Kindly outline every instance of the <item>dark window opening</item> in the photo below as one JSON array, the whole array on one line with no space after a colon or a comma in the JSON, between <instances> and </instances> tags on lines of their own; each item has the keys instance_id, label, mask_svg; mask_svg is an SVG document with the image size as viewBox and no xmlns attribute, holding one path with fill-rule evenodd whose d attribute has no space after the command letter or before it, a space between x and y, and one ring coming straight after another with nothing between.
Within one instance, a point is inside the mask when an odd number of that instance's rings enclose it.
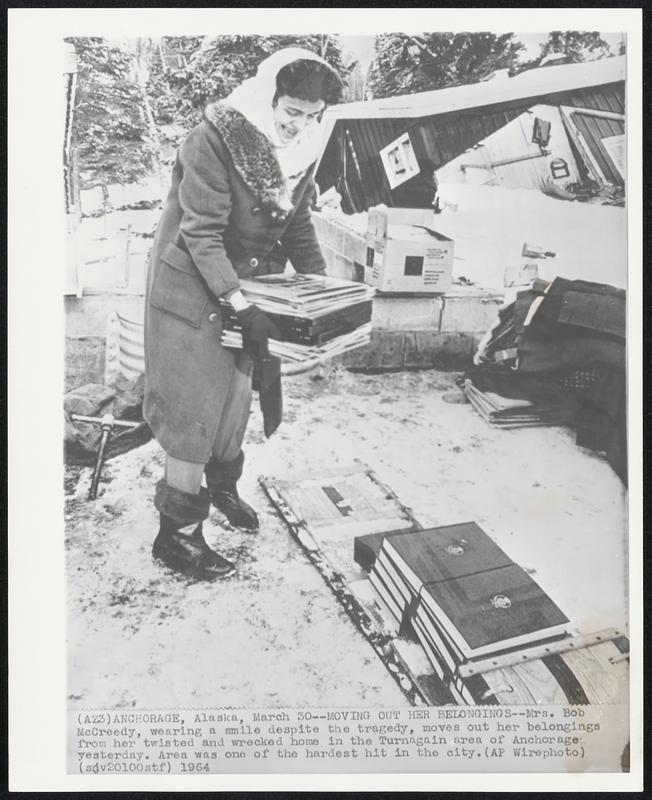
<instances>
[{"instance_id":1,"label":"dark window opening","mask_svg":"<svg viewBox=\"0 0 652 800\"><path fill-rule=\"evenodd\" d=\"M423 272L424 257L420 256L406 256L405 260L404 273L405 276L421 276Z\"/></svg>"}]
</instances>

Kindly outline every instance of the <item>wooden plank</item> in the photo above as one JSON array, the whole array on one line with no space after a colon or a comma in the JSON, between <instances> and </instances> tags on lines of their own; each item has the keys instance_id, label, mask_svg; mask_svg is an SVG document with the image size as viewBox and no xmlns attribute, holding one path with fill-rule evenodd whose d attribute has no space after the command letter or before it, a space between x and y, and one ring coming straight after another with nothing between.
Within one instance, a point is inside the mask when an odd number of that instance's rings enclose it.
<instances>
[{"instance_id":1,"label":"wooden plank","mask_svg":"<svg viewBox=\"0 0 652 800\"><path fill-rule=\"evenodd\" d=\"M379 632L371 619L350 590L343 576L333 569L303 522L297 519L291 508L287 506L281 494L276 491L272 481L260 478L261 485L287 525L291 533L304 549L307 555L352 621L370 644L412 705L422 705L430 702L397 657L391 645L391 636Z\"/></svg>"},{"instance_id":2,"label":"wooden plank","mask_svg":"<svg viewBox=\"0 0 652 800\"><path fill-rule=\"evenodd\" d=\"M482 677L488 685L491 693L500 705L536 705L537 701L535 694L531 691L530 687L520 674L512 668L498 669L491 672L483 673ZM477 702L482 703L484 698L479 698Z\"/></svg>"},{"instance_id":3,"label":"wooden plank","mask_svg":"<svg viewBox=\"0 0 652 800\"><path fill-rule=\"evenodd\" d=\"M475 678L481 677L491 689L497 690L492 694L504 705L531 704L559 704L563 705L579 703L604 704L628 704L628 665L622 654L613 642L604 643L500 669L475 674L463 680L470 686ZM477 698L477 702L483 702L482 698ZM557 661L556 668L553 660Z\"/></svg>"},{"instance_id":4,"label":"wooden plank","mask_svg":"<svg viewBox=\"0 0 652 800\"><path fill-rule=\"evenodd\" d=\"M459 676L464 677L493 670L497 667L505 667L538 659L551 655L566 653L607 642L623 636L622 631L614 628L599 630L591 634L569 637L546 643L520 649L511 653L507 653L468 663L459 667Z\"/></svg>"},{"instance_id":5,"label":"wooden plank","mask_svg":"<svg viewBox=\"0 0 652 800\"><path fill-rule=\"evenodd\" d=\"M629 674L628 663L626 659L620 660L623 656L613 642L608 642L597 646L565 654L561 657L573 671L584 690L590 703L603 704L627 704L629 696Z\"/></svg>"},{"instance_id":6,"label":"wooden plank","mask_svg":"<svg viewBox=\"0 0 652 800\"><path fill-rule=\"evenodd\" d=\"M628 665L625 654L627 642L621 631L610 629L588 636L567 638L557 643L537 647L461 667L448 688L437 676L425 651L412 635L400 636L400 626L381 598L375 599L371 583L353 560L353 542L350 531L344 526L334 533L324 528L312 530L296 509L284 490L289 485L296 486L294 475L292 480L260 479L261 484L291 532L349 617L374 650L412 705L443 705L454 701L490 705L532 705L580 703L626 703L628 691ZM353 477L367 479L390 505L394 503L415 527L421 527L391 489L383 484L368 467L358 464L348 468L329 470L323 476L303 475L306 482L319 486L333 478Z\"/></svg>"},{"instance_id":7,"label":"wooden plank","mask_svg":"<svg viewBox=\"0 0 652 800\"><path fill-rule=\"evenodd\" d=\"M568 702L567 696L558 682L550 671L540 659L526 663L516 665L511 668L523 681L534 698L537 704L564 705Z\"/></svg>"}]
</instances>

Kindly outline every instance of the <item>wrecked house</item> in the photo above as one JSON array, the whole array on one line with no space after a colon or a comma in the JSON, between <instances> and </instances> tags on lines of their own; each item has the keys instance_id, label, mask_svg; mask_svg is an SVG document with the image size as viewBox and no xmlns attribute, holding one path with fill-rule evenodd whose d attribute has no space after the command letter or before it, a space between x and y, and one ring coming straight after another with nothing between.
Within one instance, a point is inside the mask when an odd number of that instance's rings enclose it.
<instances>
[{"instance_id":1,"label":"wrecked house","mask_svg":"<svg viewBox=\"0 0 652 800\"><path fill-rule=\"evenodd\" d=\"M510 77L507 70L499 70L487 81L433 91L341 105L328 111L325 144L317 171L317 182L322 193L333 186L342 197L342 210L348 214L364 211L377 204L413 208L431 207L436 189L435 172L439 181L497 185L508 188L559 189L570 183L624 187L625 95L625 57L614 57L586 63L554 65L531 69Z\"/></svg>"}]
</instances>

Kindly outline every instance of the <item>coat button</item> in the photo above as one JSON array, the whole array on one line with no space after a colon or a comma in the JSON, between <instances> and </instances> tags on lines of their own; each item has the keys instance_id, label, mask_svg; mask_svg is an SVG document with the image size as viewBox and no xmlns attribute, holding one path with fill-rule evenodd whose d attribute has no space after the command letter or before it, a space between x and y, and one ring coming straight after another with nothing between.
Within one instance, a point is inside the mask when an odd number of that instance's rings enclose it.
<instances>
[{"instance_id":1,"label":"coat button","mask_svg":"<svg viewBox=\"0 0 652 800\"><path fill-rule=\"evenodd\" d=\"M259 262L257 258L255 257L251 257L249 260L249 265L254 268L258 266Z\"/></svg>"},{"instance_id":2,"label":"coat button","mask_svg":"<svg viewBox=\"0 0 652 800\"><path fill-rule=\"evenodd\" d=\"M208 319L210 322L214 322L218 320L219 316L217 312L212 312L208 315Z\"/></svg>"}]
</instances>

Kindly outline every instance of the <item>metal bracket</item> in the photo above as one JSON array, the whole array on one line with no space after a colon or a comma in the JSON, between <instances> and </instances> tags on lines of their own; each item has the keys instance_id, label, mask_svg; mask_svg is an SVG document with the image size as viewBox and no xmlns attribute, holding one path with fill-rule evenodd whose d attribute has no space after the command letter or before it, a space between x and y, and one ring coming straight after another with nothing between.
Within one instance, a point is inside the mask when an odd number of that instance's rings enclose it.
<instances>
[{"instance_id":1,"label":"metal bracket","mask_svg":"<svg viewBox=\"0 0 652 800\"><path fill-rule=\"evenodd\" d=\"M623 632L616 629L606 629L595 633L570 637L546 644L541 644L533 647L499 655L493 657L464 664L458 668L457 673L461 678L467 678L471 676L524 663L549 656L581 649L593 646L626 636Z\"/></svg>"}]
</instances>

